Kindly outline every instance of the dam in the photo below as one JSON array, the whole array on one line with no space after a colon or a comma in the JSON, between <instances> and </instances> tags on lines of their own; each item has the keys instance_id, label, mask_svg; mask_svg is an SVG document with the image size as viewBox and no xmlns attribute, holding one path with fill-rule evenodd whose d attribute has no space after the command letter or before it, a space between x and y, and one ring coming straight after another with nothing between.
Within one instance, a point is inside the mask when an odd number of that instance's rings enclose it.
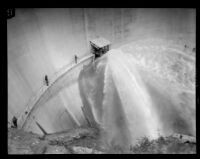
<instances>
[{"instance_id":1,"label":"dam","mask_svg":"<svg viewBox=\"0 0 200 159\"><path fill-rule=\"evenodd\" d=\"M8 128L11 133L15 131L34 134L38 135L41 148L30 149L31 153L57 152L54 150L58 148L67 153L73 153L77 150L96 152L94 145L99 152L110 152L110 149L117 147L121 150L130 153L129 148L138 144L141 139L146 137L151 141L156 141L162 137L167 138L171 135L179 134L192 143L191 149L193 149L196 137L196 73L195 66L196 62L195 21L195 9L189 9L97 9L69 9L16 9L16 16L8 20ZM93 39L99 39L104 37L110 46L101 47L106 50L99 54L94 53L101 50L92 48L91 42L99 43ZM19 153L16 149L12 151L14 141L8 138L10 145L9 149L10 153ZM49 86L45 85L44 74L48 74ZM13 128L13 117L17 117L17 127ZM49 150L48 144L57 145ZM187 17L188 23L184 22L183 17ZM171 14L177 15L170 20ZM94 134L98 136L94 143ZM80 147L82 143L90 145ZM69 143L73 145L69 151Z\"/></svg>"}]
</instances>

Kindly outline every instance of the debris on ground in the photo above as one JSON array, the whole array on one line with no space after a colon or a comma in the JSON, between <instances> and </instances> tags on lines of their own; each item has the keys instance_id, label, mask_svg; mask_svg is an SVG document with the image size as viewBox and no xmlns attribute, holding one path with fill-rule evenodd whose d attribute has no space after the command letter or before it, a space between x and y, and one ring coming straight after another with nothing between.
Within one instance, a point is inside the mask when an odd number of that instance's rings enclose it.
<instances>
[{"instance_id":1,"label":"debris on ground","mask_svg":"<svg viewBox=\"0 0 200 159\"><path fill-rule=\"evenodd\" d=\"M124 150L121 146L116 146L106 147L101 140L101 139L97 130L93 128L78 128L53 134L49 134L45 136L41 136L30 132L26 132L15 128L8 128L8 154L106 154L104 153L112 154L124 154L122 153L131 154L196 154L196 138L189 136L181 134L175 134L165 137L161 136L155 140L150 140L146 137L142 138L136 146L131 146L129 150Z\"/></svg>"}]
</instances>

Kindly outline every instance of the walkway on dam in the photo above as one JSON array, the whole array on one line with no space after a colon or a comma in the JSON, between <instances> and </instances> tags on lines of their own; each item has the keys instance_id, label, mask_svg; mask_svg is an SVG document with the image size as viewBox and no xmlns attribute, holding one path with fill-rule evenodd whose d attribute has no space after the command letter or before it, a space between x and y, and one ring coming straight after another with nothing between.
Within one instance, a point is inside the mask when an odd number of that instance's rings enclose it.
<instances>
[{"instance_id":1,"label":"walkway on dam","mask_svg":"<svg viewBox=\"0 0 200 159\"><path fill-rule=\"evenodd\" d=\"M18 120L18 126L19 128L23 128L26 123L30 120L31 120L30 117L35 110L40 107L40 105L44 104L50 97L51 99L51 95L57 93L55 92L59 92L61 89L61 87L56 89L54 89L56 83L61 79L67 74L73 70L78 66L83 67L83 65L89 61L93 61L94 59L94 55L92 54L90 54L85 56L80 59L78 59L77 63L74 62L64 66L57 72L51 76L49 78L49 86L44 85L42 86L41 87L32 98L31 97L25 109L21 114L21 115ZM51 92L50 94L48 93ZM47 96L49 97L46 97Z\"/></svg>"}]
</instances>

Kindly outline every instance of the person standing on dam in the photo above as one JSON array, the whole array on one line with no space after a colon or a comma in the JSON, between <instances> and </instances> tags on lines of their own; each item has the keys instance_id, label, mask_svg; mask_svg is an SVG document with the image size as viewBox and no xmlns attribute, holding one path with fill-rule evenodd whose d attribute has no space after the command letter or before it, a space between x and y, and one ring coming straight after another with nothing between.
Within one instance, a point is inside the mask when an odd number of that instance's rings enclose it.
<instances>
[{"instance_id":1,"label":"person standing on dam","mask_svg":"<svg viewBox=\"0 0 200 159\"><path fill-rule=\"evenodd\" d=\"M14 116L12 119L12 123L11 128L17 128L17 118Z\"/></svg>"},{"instance_id":2,"label":"person standing on dam","mask_svg":"<svg viewBox=\"0 0 200 159\"><path fill-rule=\"evenodd\" d=\"M48 76L46 74L45 76L45 83L48 87L49 83Z\"/></svg>"},{"instance_id":3,"label":"person standing on dam","mask_svg":"<svg viewBox=\"0 0 200 159\"><path fill-rule=\"evenodd\" d=\"M78 59L77 55L75 55L75 62L77 65L77 59Z\"/></svg>"}]
</instances>

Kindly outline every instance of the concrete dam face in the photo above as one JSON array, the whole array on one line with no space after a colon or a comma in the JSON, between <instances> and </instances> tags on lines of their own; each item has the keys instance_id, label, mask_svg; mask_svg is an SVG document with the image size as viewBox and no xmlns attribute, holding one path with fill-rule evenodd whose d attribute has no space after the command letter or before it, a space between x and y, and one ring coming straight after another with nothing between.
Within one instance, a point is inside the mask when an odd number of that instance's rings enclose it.
<instances>
[{"instance_id":1,"label":"concrete dam face","mask_svg":"<svg viewBox=\"0 0 200 159\"><path fill-rule=\"evenodd\" d=\"M82 102L88 109L92 117L106 132L102 139L106 141L108 145L116 145L127 146L136 144L139 139L145 136L151 139L156 139L161 135L166 136L170 134L177 133L196 136L196 129L195 124L196 120L195 89L195 61L192 56L188 56L184 54L182 48L179 46L169 42L153 39L155 40L147 40L139 41L125 45L117 49L110 50L110 51L91 65L85 66L79 75L79 86Z\"/></svg>"},{"instance_id":2,"label":"concrete dam face","mask_svg":"<svg viewBox=\"0 0 200 159\"><path fill-rule=\"evenodd\" d=\"M196 141L196 91L196 72L195 68L196 58L196 8L50 8L15 8L4 11L8 14L14 13L12 18L7 19L7 71L7 91L8 98L7 102L8 142L9 147L16 153L25 153L28 146L32 151L32 145L42 146L41 142L47 143L50 149L55 145L63 147L70 153L73 148L78 146L81 153L83 146L104 153L109 153L113 151L121 152L118 147L129 148L128 153L166 153L196 153L196 142L186 143L181 139L186 140L190 137ZM151 144L148 151L143 152L143 145L136 143L148 139L157 150L153 152ZM26 132L29 137L33 133L41 136L39 144L20 132ZM163 138L167 141L172 139L172 142L164 142L162 147L158 141ZM170 136L171 134L178 136L179 142ZM46 152L41 149L36 154ZM169 143L167 152L165 143ZM99 43L97 39L105 39ZM18 130L22 138L18 138ZM183 143L183 149L179 143ZM178 147L178 152L174 147ZM183 150L186 146L187 151Z\"/></svg>"}]
</instances>

